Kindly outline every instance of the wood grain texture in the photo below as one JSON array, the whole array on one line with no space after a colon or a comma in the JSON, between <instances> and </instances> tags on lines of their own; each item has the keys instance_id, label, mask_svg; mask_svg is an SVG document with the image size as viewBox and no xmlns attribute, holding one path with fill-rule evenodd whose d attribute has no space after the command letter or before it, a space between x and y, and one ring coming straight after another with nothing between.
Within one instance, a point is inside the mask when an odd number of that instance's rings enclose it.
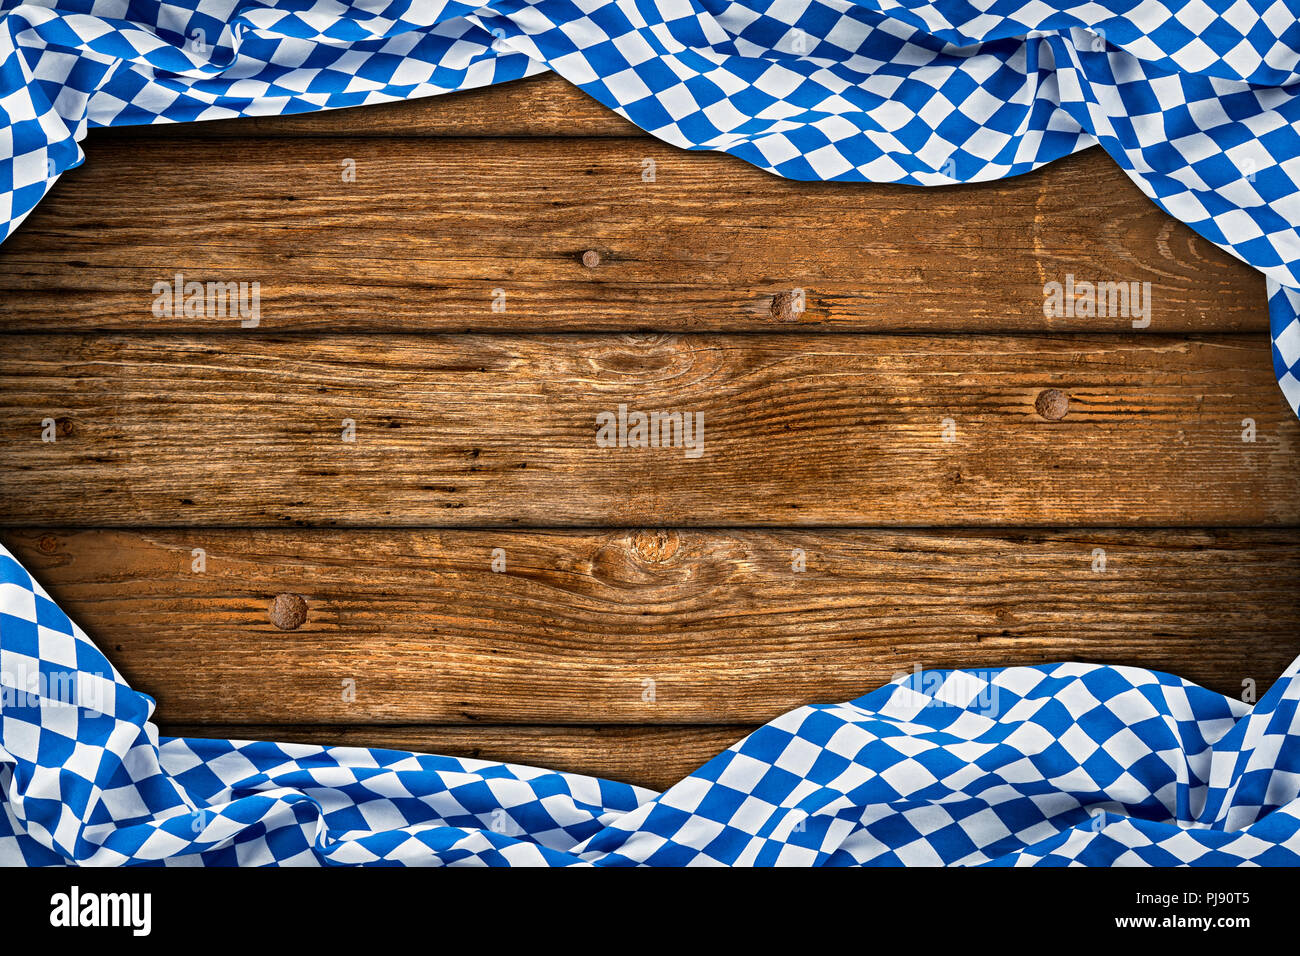
<instances>
[{"instance_id":1,"label":"wood grain texture","mask_svg":"<svg viewBox=\"0 0 1300 956\"><path fill-rule=\"evenodd\" d=\"M264 740L390 749L512 763L558 771L588 774L663 791L744 737L752 728L738 725L718 726L460 726L450 725L389 727L372 725L357 727L327 725L162 724L162 735Z\"/></svg>"},{"instance_id":2,"label":"wood grain texture","mask_svg":"<svg viewBox=\"0 0 1300 956\"><path fill-rule=\"evenodd\" d=\"M90 144L102 141L145 141L163 136L170 142L198 139L329 137L333 138L422 137L567 137L586 138L644 136L650 135L558 76L547 74L494 86L460 91L449 94L360 107L278 116L252 117L165 126L141 126L91 130Z\"/></svg>"},{"instance_id":3,"label":"wood grain texture","mask_svg":"<svg viewBox=\"0 0 1300 956\"><path fill-rule=\"evenodd\" d=\"M1298 423L1276 387L1264 337L1073 336L940 338L913 336L389 336L278 337L264 333L238 336L9 336L0 355L0 523L11 525L443 526L744 525L1280 525L1300 521L1300 471L1294 466ZM704 417L702 457L677 448L597 447L597 416L622 404L633 410L689 413ZM1053 422L1039 413L1039 396L1058 389L1069 402L1066 418ZM1255 441L1242 441L1245 419L1255 421ZM355 442L343 441L348 421L355 423Z\"/></svg>"},{"instance_id":4,"label":"wood grain texture","mask_svg":"<svg viewBox=\"0 0 1300 956\"><path fill-rule=\"evenodd\" d=\"M1150 333L1266 331L1268 319L1261 277L1152 205L1105 154L1093 150L1012 181L926 190L901 186L787 182L725 155L683 152L647 139L280 139L184 140L155 130L156 140L105 141L89 146L86 166L65 175L0 254L0 330L135 329L238 332L237 319L154 316L154 283L187 280L259 282L262 330L585 330L1130 331L1135 320L1128 315L1044 317L1044 285L1052 281L1150 282ZM356 162L356 183L342 183L343 160ZM645 160L655 161L655 182L642 182Z\"/></svg>"},{"instance_id":5,"label":"wood grain texture","mask_svg":"<svg viewBox=\"0 0 1300 956\"><path fill-rule=\"evenodd\" d=\"M815 532L612 530L585 532L243 531L194 528L181 531L5 532L4 540L74 619L83 621L134 686L156 696L166 720L174 723L451 724L752 724L804 703L854 698L911 668L975 667L1081 660L1165 669L1234 695L1249 677L1263 690L1300 651L1300 544L1293 530L1007 532L842 530ZM280 631L268 613L277 594L301 596L308 612L300 628ZM194 548L204 549L206 567L194 572ZM344 680L355 681L355 700L344 700ZM492 570L494 548L500 548L505 570ZM801 548L806 570L793 570Z\"/></svg>"},{"instance_id":6,"label":"wood grain texture","mask_svg":"<svg viewBox=\"0 0 1300 956\"><path fill-rule=\"evenodd\" d=\"M1156 209L1098 150L1011 181L937 190L785 182L723 155L683 153L656 141L554 76L486 90L353 111L91 132L85 167L69 172L0 253L0 447L0 536L138 687L158 697L163 733L378 746L526 763L664 788L775 714L805 702L849 699L913 667L989 667L1070 659L1163 668L1237 696L1245 679L1264 689L1300 649L1298 427L1272 378L1260 276ZM594 415L618 406L705 413L705 454L596 447ZM174 277L260 282L260 328L241 330L236 319L154 317L152 286ZM1044 318L1043 284L1070 273L1083 280L1152 282L1151 328L1134 331L1130 317ZM343 418L357 421L356 444L339 441ZM356 183L341 181L342 160L356 161ZM44 418L55 419L56 442L41 441Z\"/></svg>"}]
</instances>

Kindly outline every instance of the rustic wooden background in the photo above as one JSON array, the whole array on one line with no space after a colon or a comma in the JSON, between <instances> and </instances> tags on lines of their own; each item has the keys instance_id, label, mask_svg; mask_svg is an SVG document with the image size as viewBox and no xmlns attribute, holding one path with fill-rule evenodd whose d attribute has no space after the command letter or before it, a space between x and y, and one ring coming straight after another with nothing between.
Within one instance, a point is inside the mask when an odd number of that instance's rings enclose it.
<instances>
[{"instance_id":1,"label":"rustic wooden background","mask_svg":"<svg viewBox=\"0 0 1300 956\"><path fill-rule=\"evenodd\" d=\"M785 182L723 155L682 153L652 140L554 78L450 97L323 115L91 133L86 167L69 173L0 253L0 536L137 686L155 696L163 732L388 746L514 760L664 787L763 721L802 702L849 699L912 667L992 666L1070 659L1160 667L1236 695L1252 679L1260 692L1300 650L1298 425L1272 379L1262 279L1152 206L1107 157L1093 150L1016 181L935 190ZM595 447L595 414L618 406L704 412L706 454ZM152 285L173 277L261 282L261 324L154 317ZM1043 318L1043 284L1064 277L1152 283L1153 320ZM57 441L41 441L44 418L56 419ZM345 418L356 421L356 443L340 440Z\"/></svg>"}]
</instances>

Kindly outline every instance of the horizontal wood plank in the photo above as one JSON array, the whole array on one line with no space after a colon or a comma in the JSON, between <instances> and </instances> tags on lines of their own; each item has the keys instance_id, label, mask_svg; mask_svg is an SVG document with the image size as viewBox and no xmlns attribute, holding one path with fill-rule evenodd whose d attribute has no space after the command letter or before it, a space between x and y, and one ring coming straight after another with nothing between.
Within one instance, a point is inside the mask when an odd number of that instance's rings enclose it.
<instances>
[{"instance_id":1,"label":"horizontal wood plank","mask_svg":"<svg viewBox=\"0 0 1300 956\"><path fill-rule=\"evenodd\" d=\"M1266 331L1268 323L1262 277L1153 206L1107 156L1093 150L1018 179L939 189L785 181L725 155L687 153L650 140L403 139L187 140L153 129L154 138L91 144L86 165L67 174L0 252L0 331L111 329L247 332L216 305L198 315L155 313L155 283L258 282L257 330L656 331L1133 331L1135 321L1151 333ZM1140 317L1118 302L1101 316L1044 315L1045 286L1069 277L1088 282L1151 283ZM343 183L344 162L355 162L356 182ZM654 182L642 181L647 161L654 163Z\"/></svg>"},{"instance_id":2,"label":"horizontal wood plank","mask_svg":"<svg viewBox=\"0 0 1300 956\"><path fill-rule=\"evenodd\" d=\"M582 724L757 724L802 703L851 699L912 668L991 667L1072 659L1165 669L1234 695L1251 679L1261 693L1300 650L1300 543L1294 530L981 532L624 530L594 532L242 531L195 528L177 531L6 531L3 539L136 687L157 697L164 722L194 724ZM284 601L297 599L302 613L287 621L279 613Z\"/></svg>"},{"instance_id":3,"label":"horizontal wood plank","mask_svg":"<svg viewBox=\"0 0 1300 956\"><path fill-rule=\"evenodd\" d=\"M451 725L394 727L318 725L162 724L163 735L288 742L390 749L520 764L557 771L588 774L661 791L668 788L744 737L751 728L740 726L477 726Z\"/></svg>"},{"instance_id":4,"label":"horizontal wood plank","mask_svg":"<svg viewBox=\"0 0 1300 956\"><path fill-rule=\"evenodd\" d=\"M89 131L90 145L106 141L128 142L154 139L161 133L174 141L185 139L225 139L267 137L474 137L605 137L650 136L570 83L551 73L503 84L390 103L278 116L248 117L183 124L104 128Z\"/></svg>"},{"instance_id":5,"label":"horizontal wood plank","mask_svg":"<svg viewBox=\"0 0 1300 956\"><path fill-rule=\"evenodd\" d=\"M1300 472L1294 459L1300 427L1274 382L1266 337L1056 336L518 336L267 336L9 336L0 352L0 524L87 526L405 526L1028 525L1281 525L1300 521ZM625 410L699 416L698 458L682 433L664 432L665 447L630 447L637 436L601 427Z\"/></svg>"}]
</instances>

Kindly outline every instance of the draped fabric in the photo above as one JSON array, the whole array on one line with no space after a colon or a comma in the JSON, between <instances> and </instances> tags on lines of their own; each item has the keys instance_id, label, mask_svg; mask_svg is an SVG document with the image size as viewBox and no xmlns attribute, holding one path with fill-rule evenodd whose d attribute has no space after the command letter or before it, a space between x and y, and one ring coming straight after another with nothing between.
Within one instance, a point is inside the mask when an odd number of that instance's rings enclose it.
<instances>
[{"instance_id":1,"label":"draped fabric","mask_svg":"<svg viewBox=\"0 0 1300 956\"><path fill-rule=\"evenodd\" d=\"M1300 0L938 0L748 0L493 0L480 4L399 0L176 0L0 0L0 239L18 225L62 172L83 160L79 142L90 127L299 112L431 95L553 71L652 134L685 149L722 150L787 178L932 184L989 180L1020 173L1099 143L1154 202L1207 238L1263 272L1267 285L1275 371L1288 404L1300 414L1300 105L1296 98Z\"/></svg>"},{"instance_id":2,"label":"draped fabric","mask_svg":"<svg viewBox=\"0 0 1300 956\"><path fill-rule=\"evenodd\" d=\"M655 136L685 149L723 151L787 178L934 185L1000 179L1099 144L1158 206L1263 273L1268 288L1274 366L1287 403L1300 413L1300 108L1295 99L1300 41L1297 0L1105 0L1101 2L756 0L491 0L487 3L182 0L0 0L0 239L17 227L61 174L84 159L79 144L91 127L290 113L432 95L553 71ZM1299 660L1253 705L1163 674L1132 668L1069 664L975 672L916 672L849 703L803 707L775 719L661 794L590 777L474 760L350 748L158 737L151 699L133 689L6 551L0 558L0 863L265 864L1212 864L1300 862Z\"/></svg>"},{"instance_id":3,"label":"draped fabric","mask_svg":"<svg viewBox=\"0 0 1300 956\"><path fill-rule=\"evenodd\" d=\"M0 550L0 865L117 864L220 865L1064 865L1298 865L1300 857L1300 659L1252 706L1166 674L1133 668L1066 664L987 671L917 671L850 703L801 707L773 720L662 793L586 776L476 760L356 748L161 737L150 720L155 702L131 687L8 552Z\"/></svg>"}]
</instances>

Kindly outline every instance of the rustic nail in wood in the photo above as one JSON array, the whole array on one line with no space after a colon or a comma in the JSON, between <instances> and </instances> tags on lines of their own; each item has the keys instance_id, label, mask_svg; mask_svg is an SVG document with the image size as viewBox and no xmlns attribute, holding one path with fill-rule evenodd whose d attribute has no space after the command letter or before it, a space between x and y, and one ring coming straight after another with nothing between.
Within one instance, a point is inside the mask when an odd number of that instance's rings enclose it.
<instances>
[{"instance_id":1,"label":"rustic nail in wood","mask_svg":"<svg viewBox=\"0 0 1300 956\"><path fill-rule=\"evenodd\" d=\"M307 606L305 600L299 595L287 593L280 593L274 600L269 612L270 619L275 626L282 630L296 630L305 622L307 615Z\"/></svg>"},{"instance_id":2,"label":"rustic nail in wood","mask_svg":"<svg viewBox=\"0 0 1300 956\"><path fill-rule=\"evenodd\" d=\"M1048 389L1041 391L1034 404L1039 415L1048 420L1055 421L1061 420L1067 415L1069 408L1069 398L1065 393L1057 389Z\"/></svg>"}]
</instances>

